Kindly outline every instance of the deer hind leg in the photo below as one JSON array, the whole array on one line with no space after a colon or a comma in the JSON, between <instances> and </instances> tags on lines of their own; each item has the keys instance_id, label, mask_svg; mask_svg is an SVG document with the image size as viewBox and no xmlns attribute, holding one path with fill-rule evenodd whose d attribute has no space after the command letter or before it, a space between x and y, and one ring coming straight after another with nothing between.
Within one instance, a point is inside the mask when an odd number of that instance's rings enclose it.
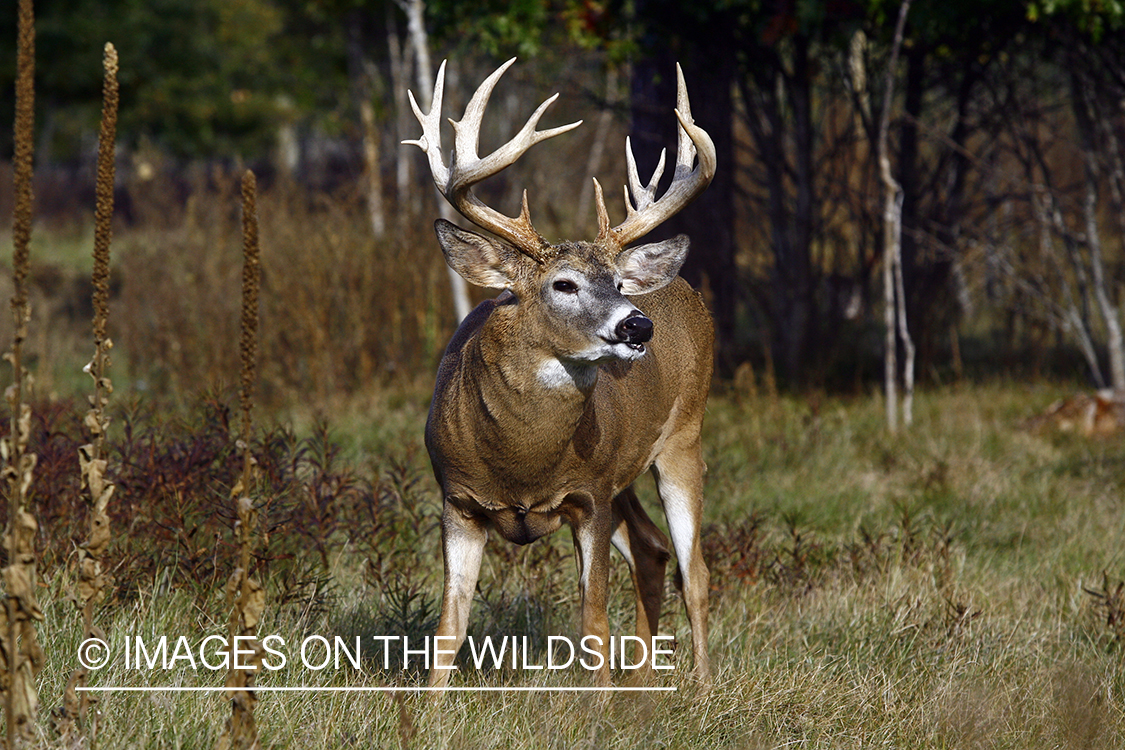
<instances>
[{"instance_id":1,"label":"deer hind leg","mask_svg":"<svg viewBox=\"0 0 1125 750\"><path fill-rule=\"evenodd\" d=\"M487 540L487 530L483 523L468 516L446 502L442 516L442 537L444 561L444 586L440 620L434 642L434 657L429 676L429 686L434 687L445 687L449 682L456 655L466 636L469 614L479 572L484 547Z\"/></svg>"},{"instance_id":2,"label":"deer hind leg","mask_svg":"<svg viewBox=\"0 0 1125 750\"><path fill-rule=\"evenodd\" d=\"M682 591L692 632L692 646L695 676L702 682L710 683L710 664L707 647L708 634L709 574L701 552L700 533L702 514L702 487L705 468L702 458L698 431L689 437L671 436L654 462L653 471L661 501L665 511L678 563L678 577L682 583Z\"/></svg>"},{"instance_id":3,"label":"deer hind leg","mask_svg":"<svg viewBox=\"0 0 1125 750\"><path fill-rule=\"evenodd\" d=\"M664 590L665 568L670 555L668 539L651 520L640 503L631 485L613 500L615 528L611 541L629 565L636 597L636 634L651 652L653 636L657 635ZM651 675L651 658L646 658L639 643L634 652L633 663L644 661L639 677Z\"/></svg>"}]
</instances>

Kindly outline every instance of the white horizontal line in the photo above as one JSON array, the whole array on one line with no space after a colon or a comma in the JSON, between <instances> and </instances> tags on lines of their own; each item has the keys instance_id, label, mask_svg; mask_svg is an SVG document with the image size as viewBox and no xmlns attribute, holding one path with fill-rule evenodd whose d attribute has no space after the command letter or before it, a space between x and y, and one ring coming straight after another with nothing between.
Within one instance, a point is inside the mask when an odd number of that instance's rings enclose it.
<instances>
[{"instance_id":1,"label":"white horizontal line","mask_svg":"<svg viewBox=\"0 0 1125 750\"><path fill-rule=\"evenodd\" d=\"M123 686L119 687L75 687L78 692L221 692L241 690L247 690L255 692L639 692L643 691L666 692L677 692L677 687L532 687L524 686L502 687L421 687L338 686L334 687L298 686L256 686L248 688L227 687L175 686Z\"/></svg>"}]
</instances>

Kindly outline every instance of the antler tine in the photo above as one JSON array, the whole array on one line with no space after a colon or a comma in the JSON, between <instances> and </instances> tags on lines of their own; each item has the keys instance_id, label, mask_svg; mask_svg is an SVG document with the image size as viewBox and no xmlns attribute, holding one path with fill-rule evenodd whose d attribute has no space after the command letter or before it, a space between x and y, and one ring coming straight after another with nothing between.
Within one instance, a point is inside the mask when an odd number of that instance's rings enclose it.
<instances>
[{"instance_id":1,"label":"antler tine","mask_svg":"<svg viewBox=\"0 0 1125 750\"><path fill-rule=\"evenodd\" d=\"M559 97L557 93L543 102L536 110L517 134L507 143L497 149L487 157L477 160L475 164L470 165L473 169L470 176L467 165L465 178L472 177L474 182L496 173L513 163L532 146L542 141L578 127L581 121L543 131L535 130L538 122L548 107ZM481 126L478 118L472 128L473 134L472 138L473 144L471 154L476 158L477 135ZM458 136L458 154L461 149L461 123L454 123Z\"/></svg>"},{"instance_id":2,"label":"antler tine","mask_svg":"<svg viewBox=\"0 0 1125 750\"><path fill-rule=\"evenodd\" d=\"M456 169L459 156L478 162L479 135L484 113L492 93L499 79L514 62L516 58L512 58L504 63L481 83L471 98L460 121L450 120L455 132L454 167Z\"/></svg>"},{"instance_id":3,"label":"antler tine","mask_svg":"<svg viewBox=\"0 0 1125 750\"><path fill-rule=\"evenodd\" d=\"M686 206L708 186L713 178L716 166L716 151L710 136L693 122L686 84L679 64L677 64L677 106L674 111L680 126L678 130L677 160L672 183L662 197L655 199L656 186L664 171L665 155L663 151L653 177L647 187L641 185L630 142L627 137L626 150L629 184L626 189L625 198L627 218L614 229L599 233L599 241L606 241L612 236L617 244L623 246L638 239Z\"/></svg>"},{"instance_id":4,"label":"antler tine","mask_svg":"<svg viewBox=\"0 0 1125 750\"><path fill-rule=\"evenodd\" d=\"M638 211L642 211L655 202L655 192L665 167L666 149L662 149L658 163L647 186L642 186L631 143L631 139L627 136L626 141L627 171L629 183L626 198L627 215L631 216ZM629 200L629 193L632 193L632 204Z\"/></svg>"},{"instance_id":5,"label":"antler tine","mask_svg":"<svg viewBox=\"0 0 1125 750\"><path fill-rule=\"evenodd\" d=\"M508 217L485 205L472 191L473 185L511 165L533 145L577 127L581 121L542 131L535 128L548 107L557 99L557 94L549 98L538 107L522 128L510 141L482 159L478 154L480 131L484 113L493 90L500 77L515 62L513 58L502 65L482 82L471 98L460 121L451 121L455 136L450 168L446 168L440 153L440 94L445 64L439 72L439 84L435 86L434 103L429 114L423 116L411 97L415 113L423 127L423 138L407 142L421 147L428 155L433 176L439 190L460 213L479 226L511 242L522 252L537 260L542 260L549 243L531 226L525 191L519 217Z\"/></svg>"},{"instance_id":6,"label":"antler tine","mask_svg":"<svg viewBox=\"0 0 1125 750\"><path fill-rule=\"evenodd\" d=\"M449 181L450 173L444 162L441 151L440 125L446 63L444 60L439 67L434 86L431 105L428 114L423 115L412 92L408 90L408 97L413 111L424 131L419 139L401 141L405 145L415 145L421 148L428 158L432 176L439 190L444 194L444 190Z\"/></svg>"},{"instance_id":7,"label":"antler tine","mask_svg":"<svg viewBox=\"0 0 1125 750\"><path fill-rule=\"evenodd\" d=\"M697 151L692 139L688 132L689 127L695 127L690 108L690 103L681 67L678 62L676 66L677 78L677 106L674 111L681 126L678 130L677 157L677 162L674 174L674 179L690 173Z\"/></svg>"},{"instance_id":8,"label":"antler tine","mask_svg":"<svg viewBox=\"0 0 1125 750\"><path fill-rule=\"evenodd\" d=\"M599 237L607 236L610 229L610 221L604 200L603 191L599 181L595 177L593 180L595 192L595 204L599 227Z\"/></svg>"}]
</instances>

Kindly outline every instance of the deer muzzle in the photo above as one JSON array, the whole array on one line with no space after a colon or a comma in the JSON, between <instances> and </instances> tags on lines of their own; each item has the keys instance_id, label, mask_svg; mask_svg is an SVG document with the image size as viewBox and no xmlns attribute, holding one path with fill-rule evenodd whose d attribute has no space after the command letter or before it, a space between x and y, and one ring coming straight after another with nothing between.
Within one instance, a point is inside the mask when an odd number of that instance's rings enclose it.
<instances>
[{"instance_id":1,"label":"deer muzzle","mask_svg":"<svg viewBox=\"0 0 1125 750\"><path fill-rule=\"evenodd\" d=\"M634 310L617 324L615 333L621 343L625 343L635 350L643 350L643 344L652 338L653 330L653 322L639 311Z\"/></svg>"}]
</instances>

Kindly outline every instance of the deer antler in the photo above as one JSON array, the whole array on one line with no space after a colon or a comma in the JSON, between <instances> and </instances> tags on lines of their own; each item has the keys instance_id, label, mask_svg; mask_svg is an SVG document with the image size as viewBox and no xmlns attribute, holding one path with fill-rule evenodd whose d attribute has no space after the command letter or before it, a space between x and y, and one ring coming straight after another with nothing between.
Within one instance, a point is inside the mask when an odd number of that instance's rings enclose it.
<instances>
[{"instance_id":1,"label":"deer antler","mask_svg":"<svg viewBox=\"0 0 1125 750\"><path fill-rule=\"evenodd\" d=\"M434 181L439 191L460 213L475 224L507 240L523 253L540 262L545 258L550 244L532 227L529 215L526 189L523 194L521 211L518 217L508 217L485 205L472 191L472 186L512 164L532 146L539 142L575 128L581 121L543 131L536 130L539 119L559 94L550 97L539 106L522 128L509 142L482 159L478 154L479 137L483 114L496 83L506 70L515 62L514 57L502 65L481 84L470 100L461 121L452 121L455 137L450 166L446 166L442 156L440 125L445 69L444 60L438 71L430 111L423 115L411 91L409 97L412 108L423 129L423 137L403 143L419 146L427 156Z\"/></svg>"},{"instance_id":2,"label":"deer antler","mask_svg":"<svg viewBox=\"0 0 1125 750\"><path fill-rule=\"evenodd\" d=\"M687 90L681 68L677 63L678 92L675 113L680 125L678 136L677 160L672 183L661 199L655 199L655 192L665 164L665 151L661 152L660 160L648 185L641 184L630 140L626 138L626 149L629 185L625 192L625 203L627 214L625 221L611 229L600 185L596 184L595 188L600 229L598 238L599 244L611 240L620 247L638 239L683 208L695 198L710 184L716 170L716 153L714 145L706 131L695 125L691 113ZM693 169L698 151L698 162Z\"/></svg>"}]
</instances>

